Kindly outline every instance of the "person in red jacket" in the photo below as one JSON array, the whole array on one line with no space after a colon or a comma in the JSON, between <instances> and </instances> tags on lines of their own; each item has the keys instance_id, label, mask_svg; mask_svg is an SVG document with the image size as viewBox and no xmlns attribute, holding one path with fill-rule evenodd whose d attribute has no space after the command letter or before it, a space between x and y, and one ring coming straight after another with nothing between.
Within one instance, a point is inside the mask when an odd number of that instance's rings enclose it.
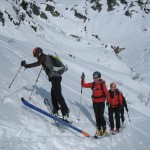
<instances>
[{"instance_id":1,"label":"person in red jacket","mask_svg":"<svg viewBox=\"0 0 150 150\"><path fill-rule=\"evenodd\" d=\"M108 108L109 120L112 134L113 132L114 134L114 119L113 114L115 114L116 126L116 132L119 132L120 126L120 107L121 107L123 102L122 95L122 94L116 86L116 83L112 82L110 85L110 89L109 91L110 97L109 95L110 99L108 101L107 105L109 106Z\"/></svg>"},{"instance_id":2,"label":"person in red jacket","mask_svg":"<svg viewBox=\"0 0 150 150\"><path fill-rule=\"evenodd\" d=\"M110 96L109 95L105 82L102 78L101 80L101 76L100 72L97 71L93 73L93 77L94 81L95 82L85 83L85 77L84 73L82 74L81 79L82 79L81 82L82 87L87 88L91 88L93 92L92 97L94 113L95 113L96 123L97 128L96 135L100 136L101 135L106 135L107 131L106 126L106 122L104 118L104 114L105 104L106 97Z\"/></svg>"}]
</instances>

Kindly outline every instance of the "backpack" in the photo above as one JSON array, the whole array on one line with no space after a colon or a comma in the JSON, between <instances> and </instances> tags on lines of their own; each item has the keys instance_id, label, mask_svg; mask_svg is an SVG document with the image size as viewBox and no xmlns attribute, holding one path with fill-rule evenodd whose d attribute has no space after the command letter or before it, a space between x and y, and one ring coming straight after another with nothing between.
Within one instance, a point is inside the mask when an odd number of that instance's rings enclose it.
<instances>
[{"instance_id":1,"label":"backpack","mask_svg":"<svg viewBox=\"0 0 150 150\"><path fill-rule=\"evenodd\" d=\"M67 69L63 63L60 59L61 58L56 57L58 56L50 55L46 55L46 67L50 68L50 70L51 70L55 73L59 74L63 74Z\"/></svg>"},{"instance_id":2,"label":"backpack","mask_svg":"<svg viewBox=\"0 0 150 150\"><path fill-rule=\"evenodd\" d=\"M101 89L103 93L104 94L98 97L94 97L96 96L92 95L92 98L101 98L105 97L104 89L103 88L103 84L105 82L99 83L101 87ZM92 86L91 90L92 88L92 92L94 90L95 82L93 82Z\"/></svg>"}]
</instances>

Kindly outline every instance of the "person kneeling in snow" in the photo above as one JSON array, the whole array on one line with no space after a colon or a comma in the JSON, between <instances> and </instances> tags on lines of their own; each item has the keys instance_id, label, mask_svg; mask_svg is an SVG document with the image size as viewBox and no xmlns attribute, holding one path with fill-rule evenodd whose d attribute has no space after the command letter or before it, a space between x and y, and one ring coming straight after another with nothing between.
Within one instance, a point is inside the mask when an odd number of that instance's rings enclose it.
<instances>
[{"instance_id":1,"label":"person kneeling in snow","mask_svg":"<svg viewBox=\"0 0 150 150\"><path fill-rule=\"evenodd\" d=\"M107 134L106 123L104 116L105 102L107 96L108 99L109 94L104 80L100 78L102 77L101 76L100 72L97 71L93 73L93 77L94 81L95 82L85 83L85 77L84 73L82 74L81 79L81 86L85 88L91 88L93 92L92 97L94 113L95 113L96 123L97 128L96 135L101 136L101 135L105 135Z\"/></svg>"},{"instance_id":2,"label":"person kneeling in snow","mask_svg":"<svg viewBox=\"0 0 150 150\"><path fill-rule=\"evenodd\" d=\"M120 109L122 106L123 102L122 98L122 94L116 86L116 83L112 82L110 85L110 89L109 92L110 96L109 96L110 98L106 104L108 107L109 123L110 121L111 132L114 133L114 119L113 114L115 114L116 126L116 132L119 132L120 126Z\"/></svg>"}]
</instances>

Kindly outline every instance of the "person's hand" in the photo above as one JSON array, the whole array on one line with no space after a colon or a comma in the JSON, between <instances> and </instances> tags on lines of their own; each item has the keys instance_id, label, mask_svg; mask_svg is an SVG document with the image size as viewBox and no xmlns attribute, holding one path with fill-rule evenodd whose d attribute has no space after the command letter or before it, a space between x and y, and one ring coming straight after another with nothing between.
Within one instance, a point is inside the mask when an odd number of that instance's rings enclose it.
<instances>
[{"instance_id":1,"label":"person's hand","mask_svg":"<svg viewBox=\"0 0 150 150\"><path fill-rule=\"evenodd\" d=\"M86 78L85 77L84 73L82 73L81 78L82 79Z\"/></svg>"},{"instance_id":2,"label":"person's hand","mask_svg":"<svg viewBox=\"0 0 150 150\"><path fill-rule=\"evenodd\" d=\"M21 66L25 67L26 69L26 61L24 60L25 61L21 61Z\"/></svg>"},{"instance_id":3,"label":"person's hand","mask_svg":"<svg viewBox=\"0 0 150 150\"><path fill-rule=\"evenodd\" d=\"M126 109L127 113L129 111L127 107Z\"/></svg>"}]
</instances>

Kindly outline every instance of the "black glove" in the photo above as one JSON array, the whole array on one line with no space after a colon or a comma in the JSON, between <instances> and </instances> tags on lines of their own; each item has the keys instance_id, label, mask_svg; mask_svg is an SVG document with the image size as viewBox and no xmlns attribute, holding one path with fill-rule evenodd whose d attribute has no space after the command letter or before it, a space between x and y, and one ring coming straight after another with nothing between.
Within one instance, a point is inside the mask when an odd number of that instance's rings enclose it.
<instances>
[{"instance_id":1,"label":"black glove","mask_svg":"<svg viewBox=\"0 0 150 150\"><path fill-rule=\"evenodd\" d=\"M127 113L128 112L128 108L126 108Z\"/></svg>"},{"instance_id":2,"label":"black glove","mask_svg":"<svg viewBox=\"0 0 150 150\"><path fill-rule=\"evenodd\" d=\"M21 61L21 66L25 67L26 69L26 61L24 60L25 61Z\"/></svg>"},{"instance_id":3,"label":"black glove","mask_svg":"<svg viewBox=\"0 0 150 150\"><path fill-rule=\"evenodd\" d=\"M85 77L84 73L82 73L81 78L82 79L86 78Z\"/></svg>"}]
</instances>

